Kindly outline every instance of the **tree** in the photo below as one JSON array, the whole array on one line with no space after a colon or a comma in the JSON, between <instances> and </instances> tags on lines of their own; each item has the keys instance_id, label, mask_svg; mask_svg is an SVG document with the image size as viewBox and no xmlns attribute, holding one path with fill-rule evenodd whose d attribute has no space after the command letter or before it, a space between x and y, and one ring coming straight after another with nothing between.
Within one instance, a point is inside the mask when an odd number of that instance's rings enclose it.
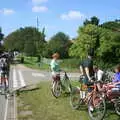
<instances>
[{"instance_id":1,"label":"tree","mask_svg":"<svg viewBox=\"0 0 120 120\"><path fill-rule=\"evenodd\" d=\"M102 32L100 40L100 46L97 52L97 56L103 60L104 62L109 63L115 63L119 62L120 54L120 34L110 31L112 30L102 29Z\"/></svg>"},{"instance_id":2,"label":"tree","mask_svg":"<svg viewBox=\"0 0 120 120\"><path fill-rule=\"evenodd\" d=\"M97 49L99 46L99 38L100 30L97 26L90 24L87 25L83 27L79 27L78 32L78 36L76 41L74 42L69 51L70 56L81 57L82 57L82 58L86 56L88 52L88 50L93 49Z\"/></svg>"},{"instance_id":3,"label":"tree","mask_svg":"<svg viewBox=\"0 0 120 120\"><path fill-rule=\"evenodd\" d=\"M45 34L43 37L44 31L43 33L37 30L39 29L32 27L24 27L26 28L21 28L15 31L10 34L4 39L5 43L5 47L9 50L14 50L14 49L19 51L21 52L25 52L27 54L31 55L35 55L35 56L39 54L39 55L42 54L43 50L43 48L45 41Z\"/></svg>"},{"instance_id":4,"label":"tree","mask_svg":"<svg viewBox=\"0 0 120 120\"><path fill-rule=\"evenodd\" d=\"M95 16L94 16L89 19L91 20L86 19L83 24L85 25L92 24L98 26L99 25L99 21L101 21Z\"/></svg>"},{"instance_id":5,"label":"tree","mask_svg":"<svg viewBox=\"0 0 120 120\"><path fill-rule=\"evenodd\" d=\"M0 28L0 54L4 49L4 45L3 47L2 42L4 35L2 32L2 28Z\"/></svg>"},{"instance_id":6,"label":"tree","mask_svg":"<svg viewBox=\"0 0 120 120\"><path fill-rule=\"evenodd\" d=\"M52 54L56 52L58 52L60 54L61 58L67 58L68 56L68 51L70 44L71 46L71 41L70 41L68 36L62 32L59 32L51 38L47 45L46 53L45 53L47 57L51 57Z\"/></svg>"},{"instance_id":7,"label":"tree","mask_svg":"<svg viewBox=\"0 0 120 120\"><path fill-rule=\"evenodd\" d=\"M102 24L101 27L111 30L114 32L120 32L120 22L117 21L119 20L115 21L109 21Z\"/></svg>"}]
</instances>

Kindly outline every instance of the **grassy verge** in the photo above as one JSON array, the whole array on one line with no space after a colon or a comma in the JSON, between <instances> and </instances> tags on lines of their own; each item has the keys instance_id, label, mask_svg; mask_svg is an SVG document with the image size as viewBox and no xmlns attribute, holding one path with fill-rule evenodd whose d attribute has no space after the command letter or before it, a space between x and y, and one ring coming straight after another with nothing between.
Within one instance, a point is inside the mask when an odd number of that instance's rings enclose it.
<instances>
[{"instance_id":1,"label":"grassy verge","mask_svg":"<svg viewBox=\"0 0 120 120\"><path fill-rule=\"evenodd\" d=\"M81 110L72 110L69 101L69 96L65 96L65 95L62 96L58 99L54 98L51 94L50 87L50 82L42 82L38 85L39 89L34 91L30 91L22 92L18 98L18 112L19 120L89 120L88 117L87 109L85 108L84 108ZM109 110L106 115L106 116L104 120L120 120L120 119L113 111ZM73 82L74 86L79 85L78 82Z\"/></svg>"},{"instance_id":2,"label":"grassy verge","mask_svg":"<svg viewBox=\"0 0 120 120\"><path fill-rule=\"evenodd\" d=\"M39 84L39 88L41 89L34 91L21 93L18 99L19 99L19 102L18 102L20 105L18 105L19 120L88 120L88 118L86 110L84 111L78 111L72 110L70 105L69 102L69 97L63 96L62 97L58 99L54 98L51 94L50 87L50 83L48 82L42 82ZM20 113L21 113L21 109L23 106L23 111L27 111L26 110L27 107L29 112L31 109L33 114L31 115L22 116ZM21 102L22 102L22 106L21 107Z\"/></svg>"}]
</instances>

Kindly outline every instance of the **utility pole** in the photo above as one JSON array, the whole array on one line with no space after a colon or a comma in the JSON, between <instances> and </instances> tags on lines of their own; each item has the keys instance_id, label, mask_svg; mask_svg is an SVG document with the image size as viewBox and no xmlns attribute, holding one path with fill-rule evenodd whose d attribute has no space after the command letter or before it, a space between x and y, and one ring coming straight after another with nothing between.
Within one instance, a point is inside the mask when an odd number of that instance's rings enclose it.
<instances>
[{"instance_id":1,"label":"utility pole","mask_svg":"<svg viewBox=\"0 0 120 120\"><path fill-rule=\"evenodd\" d=\"M37 30L39 30L39 18L37 16Z\"/></svg>"}]
</instances>

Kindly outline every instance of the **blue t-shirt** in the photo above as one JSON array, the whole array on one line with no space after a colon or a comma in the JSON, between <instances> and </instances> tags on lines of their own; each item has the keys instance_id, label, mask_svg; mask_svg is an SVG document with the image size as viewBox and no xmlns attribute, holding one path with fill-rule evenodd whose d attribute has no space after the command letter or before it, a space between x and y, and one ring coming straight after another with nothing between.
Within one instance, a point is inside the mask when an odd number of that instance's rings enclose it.
<instances>
[{"instance_id":1,"label":"blue t-shirt","mask_svg":"<svg viewBox=\"0 0 120 120\"><path fill-rule=\"evenodd\" d=\"M120 82L120 72L116 72L118 73L115 73L113 80L113 82Z\"/></svg>"}]
</instances>

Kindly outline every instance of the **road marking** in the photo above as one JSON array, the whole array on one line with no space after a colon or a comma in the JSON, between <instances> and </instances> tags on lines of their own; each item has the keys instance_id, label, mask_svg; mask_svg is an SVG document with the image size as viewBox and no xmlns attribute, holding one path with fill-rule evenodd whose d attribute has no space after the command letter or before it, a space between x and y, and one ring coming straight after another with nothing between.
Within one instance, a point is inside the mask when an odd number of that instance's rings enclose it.
<instances>
[{"instance_id":1,"label":"road marking","mask_svg":"<svg viewBox=\"0 0 120 120\"><path fill-rule=\"evenodd\" d=\"M19 87L23 87L26 86L25 81L23 77L22 73L19 69L18 73L19 73L20 82L21 86Z\"/></svg>"},{"instance_id":2,"label":"road marking","mask_svg":"<svg viewBox=\"0 0 120 120\"><path fill-rule=\"evenodd\" d=\"M13 70L13 88L17 88L18 86L16 73L15 67Z\"/></svg>"},{"instance_id":3,"label":"road marking","mask_svg":"<svg viewBox=\"0 0 120 120\"><path fill-rule=\"evenodd\" d=\"M7 120L7 116L8 108L8 98L6 101L5 112L4 116L4 120Z\"/></svg>"},{"instance_id":4,"label":"road marking","mask_svg":"<svg viewBox=\"0 0 120 120\"><path fill-rule=\"evenodd\" d=\"M45 77L45 75L41 73L32 73L32 76L37 77Z\"/></svg>"}]
</instances>

